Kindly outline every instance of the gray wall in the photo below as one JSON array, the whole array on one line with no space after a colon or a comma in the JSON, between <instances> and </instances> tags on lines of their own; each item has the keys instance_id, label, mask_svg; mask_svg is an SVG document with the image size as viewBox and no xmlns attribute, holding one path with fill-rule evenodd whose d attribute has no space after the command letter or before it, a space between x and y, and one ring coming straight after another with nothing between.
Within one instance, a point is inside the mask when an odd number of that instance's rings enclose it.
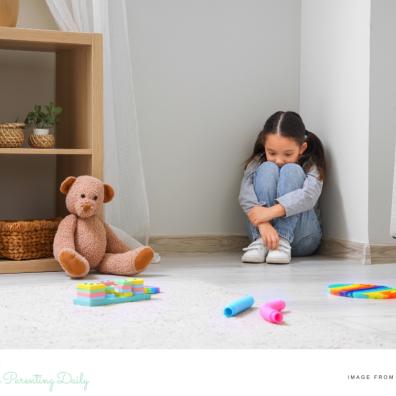
<instances>
[{"instance_id":1,"label":"gray wall","mask_svg":"<svg viewBox=\"0 0 396 396\"><path fill-rule=\"evenodd\" d=\"M315 0L253 1L220 0L188 1L132 0L127 3L144 165L150 205L153 234L196 234L241 233L243 217L237 202L243 160L248 156L257 133L269 115L279 109L300 110L308 128L318 133L325 145L329 162L329 173L322 201L326 237L373 243L395 243L389 236L390 202L391 197L395 122L394 105L396 58L392 53L394 31L392 17L396 12L396 4L390 0ZM0 81L7 96L0 109L0 118L3 122L25 113L35 102L53 99L53 56L44 53L25 59L23 53L12 54L0 52ZM24 208L23 216L52 214L51 199L46 200L55 187L48 158L30 160L26 158L14 163L2 158L0 176L10 192L24 180L27 191L34 191L34 196L19 193L17 207L14 192L2 200L4 212L11 217ZM43 0L22 0L18 27L57 28ZM26 82L21 92L13 92L13 81L22 79ZM15 167L16 179L8 176L10 167Z\"/></svg>"},{"instance_id":2,"label":"gray wall","mask_svg":"<svg viewBox=\"0 0 396 396\"><path fill-rule=\"evenodd\" d=\"M29 28L44 29L58 30L57 26L46 4L45 0L20 0L20 9L18 19L17 27Z\"/></svg>"},{"instance_id":3,"label":"gray wall","mask_svg":"<svg viewBox=\"0 0 396 396\"><path fill-rule=\"evenodd\" d=\"M322 196L322 209L325 237L368 243L368 173L369 129L369 71L370 49L370 0L302 0L301 29L301 76L300 109L307 128L317 133L324 143L328 160L329 170Z\"/></svg>"},{"instance_id":4,"label":"gray wall","mask_svg":"<svg viewBox=\"0 0 396 396\"><path fill-rule=\"evenodd\" d=\"M396 70L396 55L394 49L396 42L396 27L395 23L396 7L396 2L392 0L376 0L371 2L371 39L370 44L371 48L370 65L370 130L369 153L369 235L370 243L396 243L390 236L389 231L390 226L392 189L394 158L394 151L396 128L396 80L395 76Z\"/></svg>"},{"instance_id":5,"label":"gray wall","mask_svg":"<svg viewBox=\"0 0 396 396\"><path fill-rule=\"evenodd\" d=\"M151 0L143 1L133 0L127 2L136 91L136 95L145 173L151 214L152 231L154 235L243 233L243 218L237 199L244 161L251 151L257 134L267 118L275 111L281 109L298 110L299 102L300 30L300 0L250 0L243 2L235 0L169 1Z\"/></svg>"}]
</instances>

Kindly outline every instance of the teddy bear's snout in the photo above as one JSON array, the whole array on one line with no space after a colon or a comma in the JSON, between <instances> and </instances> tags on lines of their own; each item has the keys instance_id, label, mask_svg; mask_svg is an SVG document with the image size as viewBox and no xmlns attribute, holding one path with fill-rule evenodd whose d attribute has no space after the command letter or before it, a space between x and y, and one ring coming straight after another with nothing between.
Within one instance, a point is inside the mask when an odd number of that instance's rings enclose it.
<instances>
[{"instance_id":1,"label":"teddy bear's snout","mask_svg":"<svg viewBox=\"0 0 396 396\"><path fill-rule=\"evenodd\" d=\"M80 202L78 206L77 212L79 216L85 217L89 217L95 213L96 209L96 205L92 202L87 202L85 199L85 202Z\"/></svg>"}]
</instances>

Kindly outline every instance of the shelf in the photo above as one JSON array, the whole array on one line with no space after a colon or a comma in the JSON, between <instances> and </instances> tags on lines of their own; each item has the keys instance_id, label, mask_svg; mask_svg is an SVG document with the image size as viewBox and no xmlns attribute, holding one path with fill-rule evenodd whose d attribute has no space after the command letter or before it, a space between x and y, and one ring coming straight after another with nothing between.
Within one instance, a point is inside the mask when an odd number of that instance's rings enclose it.
<instances>
[{"instance_id":1,"label":"shelf","mask_svg":"<svg viewBox=\"0 0 396 396\"><path fill-rule=\"evenodd\" d=\"M0 148L0 154L15 155L92 155L92 149L62 149L58 148L52 149L45 149L23 148Z\"/></svg>"},{"instance_id":2,"label":"shelf","mask_svg":"<svg viewBox=\"0 0 396 396\"><path fill-rule=\"evenodd\" d=\"M73 32L64 32L52 30L30 29L18 28L0 27L0 48L3 49L24 50L39 51L56 51L66 49L71 49L80 47L88 47L92 45L93 39L95 36L99 36L98 34Z\"/></svg>"},{"instance_id":3,"label":"shelf","mask_svg":"<svg viewBox=\"0 0 396 396\"><path fill-rule=\"evenodd\" d=\"M53 258L42 258L44 259L28 260L22 260L18 261L5 259L0 259L0 274L24 273L41 272L56 272L63 271L57 261Z\"/></svg>"},{"instance_id":4,"label":"shelf","mask_svg":"<svg viewBox=\"0 0 396 396\"><path fill-rule=\"evenodd\" d=\"M56 128L56 143L59 148L45 149L35 149L27 147L15 148L0 148L0 158L3 171L1 181L6 187L4 192L7 196L9 207L17 213L22 211L16 198L19 194L25 197L36 196L43 196L39 210L51 210L58 216L63 216L68 213L65 204L65 198L58 187L67 176L91 175L102 180L103 172L103 72L102 35L97 33L64 32L51 30L27 29L0 27L0 50L15 51L29 51L20 56L21 72L15 74L6 61L1 73L4 79L10 78L13 88L20 97L29 98L35 91L19 76L29 64L29 58L49 58L44 54L37 54L33 52L52 52L51 57L54 61L48 73L45 68L37 67L36 73L49 79L54 88L54 102L63 108L63 114ZM63 271L53 257L44 259L14 261L0 259L0 274L26 272ZM35 166L38 170L43 169L46 173L25 172L27 166ZM27 176L31 174L46 188L41 189ZM8 100L6 89L2 95L3 102ZM36 211L35 205L32 205L31 214ZM10 56L7 51L3 58Z\"/></svg>"}]
</instances>

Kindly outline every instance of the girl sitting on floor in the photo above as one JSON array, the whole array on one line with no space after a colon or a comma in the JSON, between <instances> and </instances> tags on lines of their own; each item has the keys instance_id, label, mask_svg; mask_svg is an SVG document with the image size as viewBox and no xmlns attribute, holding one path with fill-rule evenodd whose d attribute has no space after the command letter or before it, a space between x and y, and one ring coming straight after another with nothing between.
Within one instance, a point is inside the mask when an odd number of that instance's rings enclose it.
<instances>
[{"instance_id":1,"label":"girl sitting on floor","mask_svg":"<svg viewBox=\"0 0 396 396\"><path fill-rule=\"evenodd\" d=\"M244 251L241 262L285 264L289 263L292 256L305 256L313 254L319 247L322 234L317 204L322 190L326 167L323 147L321 141L314 133L307 131L299 114L289 111L278 111L267 120L255 143L252 155L247 161L240 189L239 202L248 219L248 235L252 242Z\"/></svg>"}]
</instances>

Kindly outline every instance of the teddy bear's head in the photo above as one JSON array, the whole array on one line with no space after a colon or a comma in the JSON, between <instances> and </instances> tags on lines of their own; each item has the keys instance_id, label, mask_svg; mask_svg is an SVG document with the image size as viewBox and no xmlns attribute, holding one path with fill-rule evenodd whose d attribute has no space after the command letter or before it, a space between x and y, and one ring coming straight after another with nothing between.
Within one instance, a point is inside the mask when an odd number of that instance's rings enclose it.
<instances>
[{"instance_id":1,"label":"teddy bear's head","mask_svg":"<svg viewBox=\"0 0 396 396\"><path fill-rule=\"evenodd\" d=\"M111 201L114 195L114 189L109 185L105 184L97 178L90 176L81 176L77 177L69 176L61 184L60 191L66 195L66 206L70 213L76 214L78 217L87 218L97 214L104 203Z\"/></svg>"}]
</instances>

